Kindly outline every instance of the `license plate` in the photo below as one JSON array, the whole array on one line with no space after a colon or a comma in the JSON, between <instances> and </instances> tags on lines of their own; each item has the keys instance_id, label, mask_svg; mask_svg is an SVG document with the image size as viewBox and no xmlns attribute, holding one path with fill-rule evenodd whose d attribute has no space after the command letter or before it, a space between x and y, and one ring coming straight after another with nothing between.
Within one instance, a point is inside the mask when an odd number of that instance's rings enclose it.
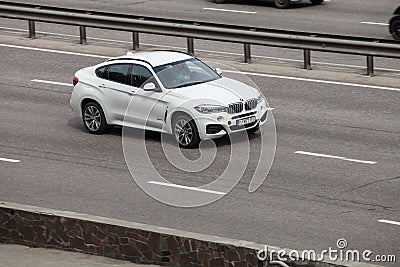
<instances>
[{"instance_id":1,"label":"license plate","mask_svg":"<svg viewBox=\"0 0 400 267\"><path fill-rule=\"evenodd\" d=\"M240 126L255 122L256 121L256 117L255 116L251 116L253 117L250 117L242 119L236 120L236 126Z\"/></svg>"}]
</instances>

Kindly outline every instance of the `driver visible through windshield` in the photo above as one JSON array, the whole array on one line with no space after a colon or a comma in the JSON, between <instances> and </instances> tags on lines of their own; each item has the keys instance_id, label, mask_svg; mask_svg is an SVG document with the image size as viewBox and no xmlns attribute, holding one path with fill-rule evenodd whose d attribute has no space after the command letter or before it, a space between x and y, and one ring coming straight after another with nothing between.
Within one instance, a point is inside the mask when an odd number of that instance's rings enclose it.
<instances>
[{"instance_id":1,"label":"driver visible through windshield","mask_svg":"<svg viewBox=\"0 0 400 267\"><path fill-rule=\"evenodd\" d=\"M202 83L214 80L221 78L217 73L205 64L199 60L193 58L187 60L179 61L155 67L154 70L159 78L164 87L168 89L172 89L179 88Z\"/></svg>"}]
</instances>

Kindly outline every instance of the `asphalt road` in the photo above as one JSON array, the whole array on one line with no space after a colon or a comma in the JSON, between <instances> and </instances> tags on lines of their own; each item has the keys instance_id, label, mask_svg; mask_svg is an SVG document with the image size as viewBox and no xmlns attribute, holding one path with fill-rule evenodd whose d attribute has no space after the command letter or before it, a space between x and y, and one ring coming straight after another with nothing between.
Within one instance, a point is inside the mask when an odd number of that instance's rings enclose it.
<instances>
[{"instance_id":1,"label":"asphalt road","mask_svg":"<svg viewBox=\"0 0 400 267\"><path fill-rule=\"evenodd\" d=\"M321 250L335 247L338 238L346 238L351 249L372 250L375 254L395 254L399 257L399 225L377 222L382 219L400 222L399 190L400 184L399 146L400 142L399 92L386 87L399 87L398 79L384 80L387 76L398 77L398 60L377 59L377 68L388 69L382 78L385 88L366 87L291 79L291 73L281 72L279 77L248 75L265 94L273 111L277 129L277 148L274 162L267 179L255 193L249 194L247 190L255 165L251 163L243 178L234 190L215 203L197 208L178 208L165 205L151 198L139 188L128 171L122 149L122 129L116 128L106 135L94 136L86 133L81 122L71 111L68 101L72 86L33 82L34 79L70 84L73 73L80 68L97 63L104 59L5 47L0 47L0 130L0 158L20 160L16 162L0 160L0 200L73 211L180 229L195 232L247 240L288 248ZM276 10L270 3L254 2L247 4L239 1L221 6L206 0L136 1L85 1L70 0L51 3L54 5L174 18L252 25L295 30L385 38L389 37L385 24L399 1L335 0L320 6L297 4L290 10ZM206 184L224 171L230 146L226 139L218 140L217 157L211 168L195 174L184 173L171 166L162 155L159 135L151 134L147 141L152 161L160 172L173 182L193 186ZM348 66L364 66L366 58L318 53L313 53L313 60L336 67L328 76L320 76L320 80L337 78L339 69ZM301 53L283 49L255 48L255 58L301 65ZM89 37L107 39L111 41L89 39L88 41L129 47L130 34L88 29ZM236 60L230 64L235 65L242 50L242 46L195 41L196 48L234 53L221 55ZM142 43L172 47L185 47L185 39L141 35ZM76 38L77 30L70 27L42 24L37 24L38 31L56 33L59 38ZM26 29L26 22L0 19L0 29ZM256 134L250 141L251 148L250 159L256 159L260 138ZM227 12L203 8L220 8L258 13ZM347 79L346 83L358 83L362 69L357 69L354 79L359 78L357 82ZM297 151L320 153L325 157L294 153ZM139 160L134 171L143 172L143 163ZM48 4L48 0L36 0L37 4ZM184 190L164 188L182 194ZM200 197L196 191L192 197Z\"/></svg>"},{"instance_id":2,"label":"asphalt road","mask_svg":"<svg viewBox=\"0 0 400 267\"><path fill-rule=\"evenodd\" d=\"M122 150L121 128L114 128L110 133L100 136L89 135L79 119L73 114L69 106L70 86L33 82L34 79L70 84L72 75L79 68L100 62L104 59L6 47L0 47L0 63L3 67L0 76L0 158L19 160L19 163L1 160L0 199L8 201L110 217L149 224L297 249L321 249L335 248L338 238L346 238L351 249L372 250L375 254L399 254L399 226L380 222L378 220L400 221L399 190L400 186L399 143L400 124L398 118L398 90L316 82L279 77L249 76L265 94L273 111L277 129L277 147L275 159L267 179L257 191L251 194L247 191L258 150L259 135L251 136L250 164L243 178L235 189L215 203L197 208L181 208L165 205L146 195L133 180L128 170ZM196 187L210 181L223 172L229 158L230 144L225 138L217 141L217 157L210 168L198 173L186 173L178 170L166 161L161 149L159 134L150 134L147 143L149 154L157 169L172 182ZM140 158L132 169L134 174L145 172ZM330 156L313 156L295 153L297 151L317 153ZM188 194L184 189L165 188L161 190L174 190L179 194ZM202 193L190 191L193 198L200 197ZM141 144L138 137L132 144Z\"/></svg>"}]
</instances>

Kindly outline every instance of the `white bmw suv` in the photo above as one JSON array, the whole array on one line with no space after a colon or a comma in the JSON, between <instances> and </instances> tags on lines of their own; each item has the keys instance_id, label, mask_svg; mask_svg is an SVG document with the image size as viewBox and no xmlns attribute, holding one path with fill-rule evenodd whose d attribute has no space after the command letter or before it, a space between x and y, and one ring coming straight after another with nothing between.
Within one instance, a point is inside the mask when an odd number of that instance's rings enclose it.
<instances>
[{"instance_id":1,"label":"white bmw suv","mask_svg":"<svg viewBox=\"0 0 400 267\"><path fill-rule=\"evenodd\" d=\"M201 140L217 138L227 134L241 131L256 132L260 125L266 122L267 114L267 104L261 93L256 89L238 81L223 77L219 69L214 70L198 59L187 54L173 51L154 51L133 53L111 59L97 65L76 71L73 81L74 87L70 101L71 107L76 114L81 117L86 128L90 133L101 134L111 125L118 125L173 134L181 147L190 148L196 147Z\"/></svg>"}]
</instances>

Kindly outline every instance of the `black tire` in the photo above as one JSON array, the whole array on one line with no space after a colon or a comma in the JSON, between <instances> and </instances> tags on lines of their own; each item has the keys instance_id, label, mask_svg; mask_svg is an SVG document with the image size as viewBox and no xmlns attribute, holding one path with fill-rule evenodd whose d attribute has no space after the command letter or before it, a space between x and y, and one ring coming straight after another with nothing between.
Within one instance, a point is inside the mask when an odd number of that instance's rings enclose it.
<instances>
[{"instance_id":1,"label":"black tire","mask_svg":"<svg viewBox=\"0 0 400 267\"><path fill-rule=\"evenodd\" d=\"M89 103L85 104L82 110L82 119L85 126L85 127L89 133L98 135L104 133L107 129L108 127L104 113L101 107L98 103L94 102L87 102Z\"/></svg>"},{"instance_id":2,"label":"black tire","mask_svg":"<svg viewBox=\"0 0 400 267\"><path fill-rule=\"evenodd\" d=\"M214 0L215 3L222 4L227 2L229 0Z\"/></svg>"},{"instance_id":3,"label":"black tire","mask_svg":"<svg viewBox=\"0 0 400 267\"><path fill-rule=\"evenodd\" d=\"M181 114L177 116L173 120L172 124L172 128L173 134L180 147L185 148L193 148L198 147L198 146L200 142L200 138L198 132L197 127L193 119L189 116L185 114Z\"/></svg>"},{"instance_id":4,"label":"black tire","mask_svg":"<svg viewBox=\"0 0 400 267\"><path fill-rule=\"evenodd\" d=\"M395 20L394 20L390 22L390 32L395 40L400 40L400 18Z\"/></svg>"},{"instance_id":5,"label":"black tire","mask_svg":"<svg viewBox=\"0 0 400 267\"><path fill-rule=\"evenodd\" d=\"M322 4L324 0L310 0L311 3L315 5L317 5Z\"/></svg>"},{"instance_id":6,"label":"black tire","mask_svg":"<svg viewBox=\"0 0 400 267\"><path fill-rule=\"evenodd\" d=\"M274 3L275 7L280 9L289 8L291 3L291 1L289 0L274 0Z\"/></svg>"}]
</instances>

